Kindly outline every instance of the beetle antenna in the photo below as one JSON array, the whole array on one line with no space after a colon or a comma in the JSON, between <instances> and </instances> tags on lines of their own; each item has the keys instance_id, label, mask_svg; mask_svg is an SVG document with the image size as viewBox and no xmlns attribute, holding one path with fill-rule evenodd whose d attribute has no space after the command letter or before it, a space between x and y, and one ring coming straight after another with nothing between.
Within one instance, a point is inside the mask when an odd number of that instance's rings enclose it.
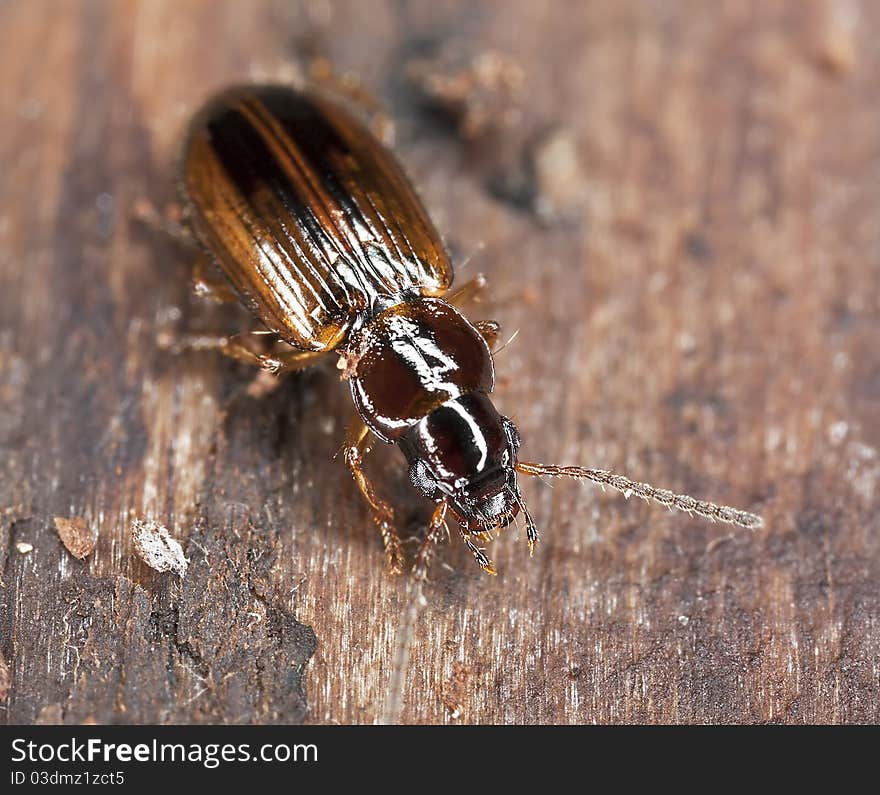
<instances>
[{"instance_id":1,"label":"beetle antenna","mask_svg":"<svg viewBox=\"0 0 880 795\"><path fill-rule=\"evenodd\" d=\"M634 481L624 476L605 470L593 469L576 466L567 467L519 461L514 468L522 474L532 476L567 477L575 479L588 480L603 487L607 486L621 493L627 498L635 496L647 501L654 501L667 507L713 520L735 525L749 529L760 529L765 525L761 516L727 506L696 499L687 495L678 495L666 489L659 489L649 484Z\"/></svg>"}]
</instances>

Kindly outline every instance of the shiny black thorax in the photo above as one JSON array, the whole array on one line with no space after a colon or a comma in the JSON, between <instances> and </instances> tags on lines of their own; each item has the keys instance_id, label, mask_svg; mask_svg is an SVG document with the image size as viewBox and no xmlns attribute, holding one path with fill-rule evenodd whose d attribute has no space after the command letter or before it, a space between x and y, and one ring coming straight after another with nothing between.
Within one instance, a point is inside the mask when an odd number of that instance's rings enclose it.
<instances>
[{"instance_id":1,"label":"shiny black thorax","mask_svg":"<svg viewBox=\"0 0 880 795\"><path fill-rule=\"evenodd\" d=\"M433 501L447 500L466 530L475 531L508 523L518 511L518 495L513 467L519 440L513 424L498 413L488 396L494 387L494 368L491 353L481 334L461 313L444 300L413 295L375 314L353 336L349 350L351 392L359 414L373 433L385 442L397 444L409 463L411 483Z\"/></svg>"}]
</instances>

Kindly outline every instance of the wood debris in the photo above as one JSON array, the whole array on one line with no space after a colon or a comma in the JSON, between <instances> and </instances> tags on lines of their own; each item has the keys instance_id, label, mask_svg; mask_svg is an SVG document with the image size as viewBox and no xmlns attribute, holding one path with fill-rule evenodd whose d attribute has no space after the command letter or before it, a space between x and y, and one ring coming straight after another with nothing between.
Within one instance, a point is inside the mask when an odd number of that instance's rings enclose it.
<instances>
[{"instance_id":1,"label":"wood debris","mask_svg":"<svg viewBox=\"0 0 880 795\"><path fill-rule=\"evenodd\" d=\"M172 571L182 578L185 576L189 561L184 555L183 550L179 542L172 537L164 526L154 521L145 521L134 519L131 525L132 538L137 555L150 567L159 572Z\"/></svg>"},{"instance_id":2,"label":"wood debris","mask_svg":"<svg viewBox=\"0 0 880 795\"><path fill-rule=\"evenodd\" d=\"M66 549L77 559L83 559L93 552L97 543L98 533L96 528L91 528L83 517L72 517L68 518L55 516L54 523L58 534Z\"/></svg>"}]
</instances>

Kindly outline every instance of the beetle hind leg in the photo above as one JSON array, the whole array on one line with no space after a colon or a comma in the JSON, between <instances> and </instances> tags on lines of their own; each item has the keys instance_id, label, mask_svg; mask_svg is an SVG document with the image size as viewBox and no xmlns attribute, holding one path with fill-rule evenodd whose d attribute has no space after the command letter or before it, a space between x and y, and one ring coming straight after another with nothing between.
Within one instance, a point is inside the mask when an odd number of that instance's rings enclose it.
<instances>
[{"instance_id":1,"label":"beetle hind leg","mask_svg":"<svg viewBox=\"0 0 880 795\"><path fill-rule=\"evenodd\" d=\"M239 298L229 284L205 254L200 252L193 262L191 278L191 287L194 294L198 297L219 304L235 303Z\"/></svg>"},{"instance_id":2,"label":"beetle hind leg","mask_svg":"<svg viewBox=\"0 0 880 795\"><path fill-rule=\"evenodd\" d=\"M330 60L324 57L316 57L309 64L309 79L314 83L346 99L367 116L367 125L372 133L387 147L393 147L395 140L395 127L394 122L380 102L363 84L360 78L355 74L350 72L342 74L336 72Z\"/></svg>"},{"instance_id":3,"label":"beetle hind leg","mask_svg":"<svg viewBox=\"0 0 880 795\"><path fill-rule=\"evenodd\" d=\"M186 249L191 250L197 248L197 242L188 225L183 211L177 203L170 203L163 212L150 201L143 199L135 202L132 209L132 217L155 234L163 237ZM237 301L238 297L226 281L203 252L197 252L192 267L191 284L193 292L199 297L217 303L232 303Z\"/></svg>"},{"instance_id":4,"label":"beetle hind leg","mask_svg":"<svg viewBox=\"0 0 880 795\"><path fill-rule=\"evenodd\" d=\"M185 248L192 248L196 242L184 219L184 212L178 203L169 203L163 211L147 199L139 199L132 205L131 217L154 233L162 236Z\"/></svg>"}]
</instances>

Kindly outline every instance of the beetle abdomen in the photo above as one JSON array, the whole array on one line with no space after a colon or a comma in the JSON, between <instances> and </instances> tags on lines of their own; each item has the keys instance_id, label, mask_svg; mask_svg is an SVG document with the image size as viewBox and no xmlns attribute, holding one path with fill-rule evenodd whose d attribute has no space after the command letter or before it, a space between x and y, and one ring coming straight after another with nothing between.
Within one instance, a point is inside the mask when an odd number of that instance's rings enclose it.
<instances>
[{"instance_id":1,"label":"beetle abdomen","mask_svg":"<svg viewBox=\"0 0 880 795\"><path fill-rule=\"evenodd\" d=\"M396 304L373 318L352 341L352 352L355 362L351 385L353 398L360 415L375 434L386 441L395 441L410 427L449 400L477 391L488 393L494 389L494 368L490 351L483 337L458 311L441 299L425 298Z\"/></svg>"},{"instance_id":2,"label":"beetle abdomen","mask_svg":"<svg viewBox=\"0 0 880 795\"><path fill-rule=\"evenodd\" d=\"M208 103L191 128L182 163L182 185L196 235L209 250L246 303L266 325L298 348L327 351L341 344L358 315L368 311L376 297L410 291L425 295L440 295L452 284L452 270L441 240L400 167L363 124L326 98L277 86L251 86L227 90Z\"/></svg>"}]
</instances>

